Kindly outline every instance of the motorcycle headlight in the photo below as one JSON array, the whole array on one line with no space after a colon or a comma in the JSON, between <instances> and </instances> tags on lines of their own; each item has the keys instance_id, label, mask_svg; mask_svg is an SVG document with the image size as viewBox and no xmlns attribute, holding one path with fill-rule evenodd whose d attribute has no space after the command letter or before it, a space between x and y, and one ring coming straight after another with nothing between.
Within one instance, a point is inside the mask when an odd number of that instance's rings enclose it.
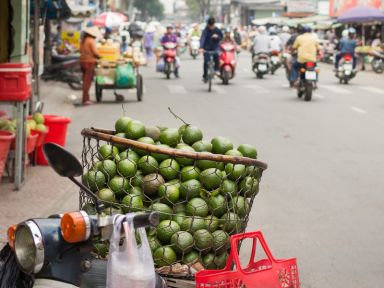
<instances>
[{"instance_id":1,"label":"motorcycle headlight","mask_svg":"<svg viewBox=\"0 0 384 288\"><path fill-rule=\"evenodd\" d=\"M44 247L43 238L41 232L39 228L34 222L30 220L18 225L15 234L15 238L14 247L15 251L16 259L22 271L26 273L38 273L42 269L44 261Z\"/></svg>"}]
</instances>

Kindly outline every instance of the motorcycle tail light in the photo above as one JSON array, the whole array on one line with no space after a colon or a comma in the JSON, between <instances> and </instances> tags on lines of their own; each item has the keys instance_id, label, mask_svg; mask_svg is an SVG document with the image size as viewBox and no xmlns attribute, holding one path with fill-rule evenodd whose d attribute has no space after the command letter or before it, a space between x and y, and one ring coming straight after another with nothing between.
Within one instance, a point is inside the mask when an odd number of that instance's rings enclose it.
<instances>
[{"instance_id":1,"label":"motorcycle tail light","mask_svg":"<svg viewBox=\"0 0 384 288\"><path fill-rule=\"evenodd\" d=\"M14 250L15 234L17 226L18 225L14 225L9 227L7 233L8 239L8 243L12 250Z\"/></svg>"},{"instance_id":2,"label":"motorcycle tail light","mask_svg":"<svg viewBox=\"0 0 384 288\"><path fill-rule=\"evenodd\" d=\"M273 56L279 56L279 51L272 51L271 54Z\"/></svg>"},{"instance_id":3,"label":"motorcycle tail light","mask_svg":"<svg viewBox=\"0 0 384 288\"><path fill-rule=\"evenodd\" d=\"M315 67L315 62L307 62L306 65L307 68L311 68Z\"/></svg>"},{"instance_id":4,"label":"motorcycle tail light","mask_svg":"<svg viewBox=\"0 0 384 288\"><path fill-rule=\"evenodd\" d=\"M352 56L350 55L345 55L344 58L345 61L351 61L352 60Z\"/></svg>"},{"instance_id":5,"label":"motorcycle tail light","mask_svg":"<svg viewBox=\"0 0 384 288\"><path fill-rule=\"evenodd\" d=\"M61 220L61 232L63 237L66 242L71 243L76 243L85 241L89 239L91 232L91 223L90 219L88 215L85 211L80 211L76 212L72 212L64 214Z\"/></svg>"}]
</instances>

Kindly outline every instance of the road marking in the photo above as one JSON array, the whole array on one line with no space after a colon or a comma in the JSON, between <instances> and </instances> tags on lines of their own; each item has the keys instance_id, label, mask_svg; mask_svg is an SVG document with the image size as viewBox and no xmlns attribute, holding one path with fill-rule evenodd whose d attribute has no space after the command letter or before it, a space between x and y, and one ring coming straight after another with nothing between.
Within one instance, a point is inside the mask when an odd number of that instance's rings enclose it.
<instances>
[{"instance_id":1,"label":"road marking","mask_svg":"<svg viewBox=\"0 0 384 288\"><path fill-rule=\"evenodd\" d=\"M346 89L338 87L334 85L320 85L320 87L333 92L341 94L351 94L352 92Z\"/></svg>"},{"instance_id":2,"label":"road marking","mask_svg":"<svg viewBox=\"0 0 384 288\"><path fill-rule=\"evenodd\" d=\"M187 92L183 85L170 84L169 83L168 88L170 92L170 93L175 94L186 94Z\"/></svg>"},{"instance_id":3,"label":"road marking","mask_svg":"<svg viewBox=\"0 0 384 288\"><path fill-rule=\"evenodd\" d=\"M361 87L360 88L369 92L370 92L382 95L384 94L384 89L381 89L373 87L363 87L365 86Z\"/></svg>"},{"instance_id":4,"label":"road marking","mask_svg":"<svg viewBox=\"0 0 384 288\"><path fill-rule=\"evenodd\" d=\"M212 91L217 93L220 94L226 94L227 92L226 90L222 88L217 86L216 84L215 86L213 82L212 84Z\"/></svg>"},{"instance_id":5,"label":"road marking","mask_svg":"<svg viewBox=\"0 0 384 288\"><path fill-rule=\"evenodd\" d=\"M358 113L362 114L366 114L367 112L364 110L357 107L351 106L350 109Z\"/></svg>"},{"instance_id":6,"label":"road marking","mask_svg":"<svg viewBox=\"0 0 384 288\"><path fill-rule=\"evenodd\" d=\"M271 92L267 89L263 87L258 85L253 84L251 85L246 85L243 87L253 90L257 90L257 92L262 93L267 93Z\"/></svg>"}]
</instances>

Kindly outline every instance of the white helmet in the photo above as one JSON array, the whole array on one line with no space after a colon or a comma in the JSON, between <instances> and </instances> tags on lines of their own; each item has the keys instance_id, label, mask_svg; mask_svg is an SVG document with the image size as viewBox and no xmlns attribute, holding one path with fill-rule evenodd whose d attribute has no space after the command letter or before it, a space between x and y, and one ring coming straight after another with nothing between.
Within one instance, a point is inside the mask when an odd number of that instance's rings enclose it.
<instances>
[{"instance_id":1,"label":"white helmet","mask_svg":"<svg viewBox=\"0 0 384 288\"><path fill-rule=\"evenodd\" d=\"M348 37L349 32L348 29L346 29L342 31L342 37Z\"/></svg>"},{"instance_id":2,"label":"white helmet","mask_svg":"<svg viewBox=\"0 0 384 288\"><path fill-rule=\"evenodd\" d=\"M282 27L282 31L285 32L289 32L289 30L290 30L288 26L286 26L286 25Z\"/></svg>"},{"instance_id":3,"label":"white helmet","mask_svg":"<svg viewBox=\"0 0 384 288\"><path fill-rule=\"evenodd\" d=\"M268 31L267 30L265 26L260 26L258 29L258 30L260 34L264 34Z\"/></svg>"}]
</instances>

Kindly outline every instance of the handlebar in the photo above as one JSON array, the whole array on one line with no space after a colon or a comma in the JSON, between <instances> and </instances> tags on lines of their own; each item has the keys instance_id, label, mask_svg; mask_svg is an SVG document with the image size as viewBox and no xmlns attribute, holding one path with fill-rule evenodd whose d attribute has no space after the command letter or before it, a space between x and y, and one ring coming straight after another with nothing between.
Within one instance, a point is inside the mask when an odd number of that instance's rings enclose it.
<instances>
[{"instance_id":1,"label":"handlebar","mask_svg":"<svg viewBox=\"0 0 384 288\"><path fill-rule=\"evenodd\" d=\"M159 212L153 211L155 212L150 212L142 214L138 214L134 216L133 221L133 223L135 228L139 228L153 226L157 226L159 223Z\"/></svg>"},{"instance_id":2,"label":"handlebar","mask_svg":"<svg viewBox=\"0 0 384 288\"><path fill-rule=\"evenodd\" d=\"M111 239L110 238L112 234L114 221L116 217L121 214L118 214L110 216L100 216L98 217L92 216L93 220L97 222L98 232L103 240ZM148 212L141 214L135 214L133 220L133 224L135 229L153 226L154 227L158 225L160 220L159 217L159 212L155 211Z\"/></svg>"}]
</instances>

